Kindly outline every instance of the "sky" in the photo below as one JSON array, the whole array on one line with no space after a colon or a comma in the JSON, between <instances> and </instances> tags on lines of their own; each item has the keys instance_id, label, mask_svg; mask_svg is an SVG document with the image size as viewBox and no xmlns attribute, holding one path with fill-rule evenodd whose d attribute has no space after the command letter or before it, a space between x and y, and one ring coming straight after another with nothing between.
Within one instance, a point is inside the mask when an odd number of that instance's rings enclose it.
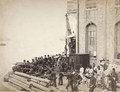
<instances>
[{"instance_id":1,"label":"sky","mask_svg":"<svg viewBox=\"0 0 120 92\"><path fill-rule=\"evenodd\" d=\"M67 1L65 0L0 0L0 43L4 43L7 45L5 46L0 46L0 65L1 69L8 68L15 62L22 61L25 59L31 61L31 59L44 55L52 55L56 54L61 53L64 51L64 47L65 43L64 40L66 33L66 20L65 15L67 11Z\"/></svg>"}]
</instances>

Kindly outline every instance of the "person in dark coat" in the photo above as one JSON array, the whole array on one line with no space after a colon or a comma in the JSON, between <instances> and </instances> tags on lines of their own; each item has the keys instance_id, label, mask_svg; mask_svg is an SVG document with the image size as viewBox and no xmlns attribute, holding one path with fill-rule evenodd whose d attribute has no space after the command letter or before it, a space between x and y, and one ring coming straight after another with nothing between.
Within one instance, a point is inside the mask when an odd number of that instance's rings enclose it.
<instances>
[{"instance_id":1,"label":"person in dark coat","mask_svg":"<svg viewBox=\"0 0 120 92\"><path fill-rule=\"evenodd\" d=\"M93 92L96 86L96 78L94 77L94 73L91 73L90 81L89 88L89 92Z\"/></svg>"},{"instance_id":2,"label":"person in dark coat","mask_svg":"<svg viewBox=\"0 0 120 92\"><path fill-rule=\"evenodd\" d=\"M111 82L111 89L112 91L116 91L116 82L112 76L108 75L109 79Z\"/></svg>"},{"instance_id":3,"label":"person in dark coat","mask_svg":"<svg viewBox=\"0 0 120 92\"><path fill-rule=\"evenodd\" d=\"M73 77L73 83L74 87L73 85L73 91L77 91L78 89L78 84L79 86L81 79L82 81L82 77L79 75L79 71L76 70Z\"/></svg>"},{"instance_id":4,"label":"person in dark coat","mask_svg":"<svg viewBox=\"0 0 120 92\"><path fill-rule=\"evenodd\" d=\"M74 74L73 76L72 72L68 72L67 76L68 82L67 86L66 87L67 91L68 89L68 87L71 86L71 90L73 91L73 80Z\"/></svg>"},{"instance_id":5,"label":"person in dark coat","mask_svg":"<svg viewBox=\"0 0 120 92\"><path fill-rule=\"evenodd\" d=\"M60 71L59 78L59 83L57 84L62 85L63 85L63 78L64 74L61 72Z\"/></svg>"},{"instance_id":6,"label":"person in dark coat","mask_svg":"<svg viewBox=\"0 0 120 92\"><path fill-rule=\"evenodd\" d=\"M112 71L111 76L109 78L111 82L111 87L112 91L116 91L116 83L118 80L118 76L116 72L115 73L115 68L113 68Z\"/></svg>"},{"instance_id":7,"label":"person in dark coat","mask_svg":"<svg viewBox=\"0 0 120 92\"><path fill-rule=\"evenodd\" d=\"M57 87L56 82L57 77L56 76L56 72L55 74L54 70L48 78L50 81L50 86L52 82L54 86Z\"/></svg>"},{"instance_id":8,"label":"person in dark coat","mask_svg":"<svg viewBox=\"0 0 120 92\"><path fill-rule=\"evenodd\" d=\"M114 77L114 79L117 83L118 79L118 75L115 70L115 68L112 69L111 77Z\"/></svg>"}]
</instances>

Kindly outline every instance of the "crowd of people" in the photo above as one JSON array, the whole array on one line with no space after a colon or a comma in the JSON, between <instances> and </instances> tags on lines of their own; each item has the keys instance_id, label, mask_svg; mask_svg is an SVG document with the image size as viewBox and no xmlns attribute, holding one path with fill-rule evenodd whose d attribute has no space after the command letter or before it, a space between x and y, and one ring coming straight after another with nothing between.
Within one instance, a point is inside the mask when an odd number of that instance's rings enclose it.
<instances>
[{"instance_id":1,"label":"crowd of people","mask_svg":"<svg viewBox=\"0 0 120 92\"><path fill-rule=\"evenodd\" d=\"M88 86L86 87L89 88L89 91L91 91L93 92L95 88L100 87L98 88L105 89L115 91L116 91L116 84L118 81L118 75L115 70L115 68L114 67L111 71L108 67L109 67L109 64L105 64L104 61L100 61L100 65L98 66L96 66L94 62L92 66L90 65L88 65L87 68L84 68L81 63L80 66L80 67L76 69L75 69L73 61L69 60L69 57L66 57L66 55L62 56L63 55L59 54L54 56L45 55L43 59L42 55L41 57L37 57L34 59L32 59L32 62L31 62L24 60L22 64L14 66L13 69L14 72L17 71L25 73L31 75L49 79L50 81L49 85L55 86L57 89L56 79L57 81L57 76L59 76L58 79L58 85L62 85L64 84L63 77L67 77L68 81L67 86L66 84L66 89L71 88L72 91L76 91L81 88L79 88L79 85L83 84Z\"/></svg>"}]
</instances>

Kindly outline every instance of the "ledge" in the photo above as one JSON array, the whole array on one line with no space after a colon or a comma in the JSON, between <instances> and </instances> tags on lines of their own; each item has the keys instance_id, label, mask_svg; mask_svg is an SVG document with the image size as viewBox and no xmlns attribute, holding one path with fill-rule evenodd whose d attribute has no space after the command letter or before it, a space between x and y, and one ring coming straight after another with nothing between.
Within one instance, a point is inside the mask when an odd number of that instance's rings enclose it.
<instances>
[{"instance_id":1,"label":"ledge","mask_svg":"<svg viewBox=\"0 0 120 92\"><path fill-rule=\"evenodd\" d=\"M90 11L97 10L97 8L93 8L89 9L85 9L85 11Z\"/></svg>"}]
</instances>

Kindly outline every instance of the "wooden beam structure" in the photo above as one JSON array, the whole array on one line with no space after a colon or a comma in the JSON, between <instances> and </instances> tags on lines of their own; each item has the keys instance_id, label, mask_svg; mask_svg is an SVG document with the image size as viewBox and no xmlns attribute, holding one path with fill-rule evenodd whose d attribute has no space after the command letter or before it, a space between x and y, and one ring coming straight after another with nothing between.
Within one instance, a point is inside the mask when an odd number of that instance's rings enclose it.
<instances>
[{"instance_id":1,"label":"wooden beam structure","mask_svg":"<svg viewBox=\"0 0 120 92\"><path fill-rule=\"evenodd\" d=\"M51 81L47 79L43 79L38 77L33 76L23 73L19 72L15 72L15 74L20 76L27 77L28 78L37 80L48 83Z\"/></svg>"}]
</instances>

